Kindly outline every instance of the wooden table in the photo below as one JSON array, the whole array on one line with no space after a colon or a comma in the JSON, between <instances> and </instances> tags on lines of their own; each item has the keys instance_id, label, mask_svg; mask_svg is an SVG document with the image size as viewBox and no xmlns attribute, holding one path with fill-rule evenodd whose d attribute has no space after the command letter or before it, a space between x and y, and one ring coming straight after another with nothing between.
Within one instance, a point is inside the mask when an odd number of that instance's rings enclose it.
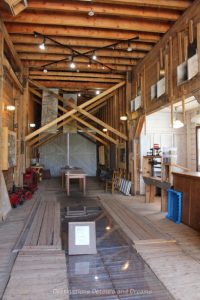
<instances>
[{"instance_id":1,"label":"wooden table","mask_svg":"<svg viewBox=\"0 0 200 300\"><path fill-rule=\"evenodd\" d=\"M79 182L80 188L83 192L84 196L86 192L86 173L81 169L68 169L70 170L66 170L65 175L65 179L67 195L69 196L70 194L70 179L79 179Z\"/></svg>"},{"instance_id":2,"label":"wooden table","mask_svg":"<svg viewBox=\"0 0 200 300\"><path fill-rule=\"evenodd\" d=\"M62 188L66 187L65 186L65 174L67 170L70 170L66 168L61 168L60 172L61 176L61 180Z\"/></svg>"}]
</instances>

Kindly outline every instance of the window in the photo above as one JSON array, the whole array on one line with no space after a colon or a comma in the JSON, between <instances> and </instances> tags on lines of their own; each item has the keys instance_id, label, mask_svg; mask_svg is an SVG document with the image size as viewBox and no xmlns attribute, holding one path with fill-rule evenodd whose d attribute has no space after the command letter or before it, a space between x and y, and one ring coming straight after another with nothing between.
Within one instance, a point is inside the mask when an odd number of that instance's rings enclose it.
<instances>
[{"instance_id":1,"label":"window","mask_svg":"<svg viewBox=\"0 0 200 300\"><path fill-rule=\"evenodd\" d=\"M197 144L197 171L199 171L200 173L200 126L198 126L196 130Z\"/></svg>"}]
</instances>

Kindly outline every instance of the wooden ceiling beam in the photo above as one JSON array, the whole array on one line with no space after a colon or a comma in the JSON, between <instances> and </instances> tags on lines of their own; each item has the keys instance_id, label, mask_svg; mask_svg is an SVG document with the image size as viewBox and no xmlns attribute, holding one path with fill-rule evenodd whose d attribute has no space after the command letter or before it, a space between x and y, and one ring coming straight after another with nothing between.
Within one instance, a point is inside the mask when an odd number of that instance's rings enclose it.
<instances>
[{"instance_id":1,"label":"wooden ceiling beam","mask_svg":"<svg viewBox=\"0 0 200 300\"><path fill-rule=\"evenodd\" d=\"M113 86L113 84L108 83L82 82L74 82L56 81L39 81L41 85L42 85L48 88L53 88L68 89L71 91L77 90L78 91L86 89L87 89L97 90L95 89L103 90L101 89L105 90Z\"/></svg>"},{"instance_id":2,"label":"wooden ceiling beam","mask_svg":"<svg viewBox=\"0 0 200 300\"><path fill-rule=\"evenodd\" d=\"M42 60L53 61L51 62L61 60L67 58L65 55L45 54L39 54L41 53L35 54L31 54L33 53L28 54L24 53L20 53L19 56L21 60L27 60L25 61L33 60L37 60L41 61ZM138 57L133 59L127 58L122 58L102 57L99 59L97 60L104 64L112 64L133 66L137 63L136 59L140 59L144 57L146 55L142 54L144 55L134 55ZM84 63L88 65L89 61L89 59L87 58L78 56L74 58L74 62L80 63ZM71 62L66 60L66 69L67 67L67 62L68 64ZM92 62L92 64L96 64L98 63Z\"/></svg>"},{"instance_id":3,"label":"wooden ceiling beam","mask_svg":"<svg viewBox=\"0 0 200 300\"><path fill-rule=\"evenodd\" d=\"M145 51L141 51L133 48L133 51L129 52L128 53L126 49L122 50L110 49L105 49L101 50L95 49L96 50L96 54L98 58L103 57L107 57L113 56L111 57L128 58L141 58L145 55ZM27 54L31 53L31 54L35 53L37 54L42 52L39 48L39 44L37 45L15 45L15 48L18 53L27 53ZM45 49L45 54L56 54L69 56L68 55L72 56L71 55L71 50L63 47L56 46L52 46L48 45L46 51ZM74 49L83 54L88 51L88 48L84 49L85 48L80 49L74 48ZM92 50L94 51L94 49L91 50L91 47L90 49L91 53L87 54L88 56L91 55L92 57Z\"/></svg>"},{"instance_id":4,"label":"wooden ceiling beam","mask_svg":"<svg viewBox=\"0 0 200 300\"><path fill-rule=\"evenodd\" d=\"M14 23L38 24L45 25L70 26L92 28L114 29L123 30L142 31L160 33L164 33L168 30L170 26L168 23L162 22L149 21L142 19L134 19L120 18L100 16L91 18L88 18L88 16L79 15L75 14L68 14L66 18L66 14L56 14L56 18L54 13L48 13L48 14L41 12L36 11L32 12L23 11L23 12L14 18L9 15L10 14L4 13L3 16L3 21Z\"/></svg>"},{"instance_id":5,"label":"wooden ceiling beam","mask_svg":"<svg viewBox=\"0 0 200 300\"><path fill-rule=\"evenodd\" d=\"M113 40L106 39L90 38L92 39L86 38L67 37L49 36L58 42L64 45L73 47L75 49L80 50L79 46L80 47L84 47L88 50L93 49L97 49L99 52L98 48L104 47L112 44ZM34 37L33 35L23 34L10 34L11 38L12 41L15 46L26 45L26 44L37 45L41 44L43 40L42 37ZM146 51L150 51L152 48L154 43L150 43L149 41L143 42L142 42L138 40L131 42L131 45L134 50ZM127 48L127 42L122 42L121 40L120 44L116 45L115 48L117 50L126 50ZM46 40L46 45L55 45L54 41Z\"/></svg>"},{"instance_id":6,"label":"wooden ceiling beam","mask_svg":"<svg viewBox=\"0 0 200 300\"><path fill-rule=\"evenodd\" d=\"M56 81L56 80L68 82L74 81L79 82L102 82L117 83L121 81L120 79L116 79L102 78L94 78L80 77L76 77L58 76L54 76L44 75L40 76L36 75L32 75L28 77L32 80L49 80Z\"/></svg>"},{"instance_id":7,"label":"wooden ceiling beam","mask_svg":"<svg viewBox=\"0 0 200 300\"><path fill-rule=\"evenodd\" d=\"M102 78L106 78L121 79L125 79L125 75L114 74L110 73L112 74L93 73L86 73L78 72L80 73L70 72L58 72L50 71L49 70L48 75L64 76L83 77ZM44 75L44 72L40 71L30 71L29 75Z\"/></svg>"},{"instance_id":8,"label":"wooden ceiling beam","mask_svg":"<svg viewBox=\"0 0 200 300\"><path fill-rule=\"evenodd\" d=\"M74 13L82 13L86 14L92 9L95 13L95 15L104 15L119 16L135 18L141 17L150 19L171 20L175 21L180 15L179 11L173 10L160 10L159 6L157 10L150 8L145 9L138 7L131 6L123 4L123 6L119 6L106 3L102 4L97 3L79 2L64 2L60 3L55 1L47 2L45 1L29 0L28 5L28 10L47 11L61 12Z\"/></svg>"},{"instance_id":9,"label":"wooden ceiling beam","mask_svg":"<svg viewBox=\"0 0 200 300\"><path fill-rule=\"evenodd\" d=\"M6 2L8 4L12 14L15 16L18 14L28 6L24 3L26 2L22 0L4 0L4 2Z\"/></svg>"},{"instance_id":10,"label":"wooden ceiling beam","mask_svg":"<svg viewBox=\"0 0 200 300\"><path fill-rule=\"evenodd\" d=\"M54 35L60 36L82 38L97 38L101 39L122 40L127 40L132 38L135 36L139 37L140 40L144 42L156 43L160 40L161 34L157 32L153 33L143 31L139 31L129 30L124 30L116 29L117 27L111 30L107 29L87 28L64 26L60 24L60 26L50 25L46 25L29 24L7 23L5 19L6 27L9 33L24 34L33 34L34 31L40 32L42 34L50 36L56 36ZM142 30L142 25L141 28Z\"/></svg>"},{"instance_id":11,"label":"wooden ceiling beam","mask_svg":"<svg viewBox=\"0 0 200 300\"><path fill-rule=\"evenodd\" d=\"M166 9L183 10L187 9L191 4L192 2L188 0L167 0L169 1L163 0L93 0L93 2L98 3L105 3L119 5L117 4L127 5L131 5L143 7L156 7L162 9L162 8ZM79 0L81 3L82 1L84 2L88 0Z\"/></svg>"},{"instance_id":12,"label":"wooden ceiling beam","mask_svg":"<svg viewBox=\"0 0 200 300\"><path fill-rule=\"evenodd\" d=\"M77 69L82 72L100 72L104 73L109 71L110 74L110 70L108 69L103 70L100 66L101 65L94 64L93 63L89 69L88 67L88 63L76 63ZM34 69L43 70L42 66L46 64L53 62L51 61L47 61L41 60L43 61L38 60L34 60L28 61L24 60L24 65L25 65L30 68ZM67 63L65 62L61 62L59 63L55 63L46 68L49 70L55 70L62 71L60 70L68 71L66 70L71 71L71 69ZM131 71L133 67L132 66L122 65L117 65L109 64L109 66L115 70L120 72L124 72Z\"/></svg>"}]
</instances>

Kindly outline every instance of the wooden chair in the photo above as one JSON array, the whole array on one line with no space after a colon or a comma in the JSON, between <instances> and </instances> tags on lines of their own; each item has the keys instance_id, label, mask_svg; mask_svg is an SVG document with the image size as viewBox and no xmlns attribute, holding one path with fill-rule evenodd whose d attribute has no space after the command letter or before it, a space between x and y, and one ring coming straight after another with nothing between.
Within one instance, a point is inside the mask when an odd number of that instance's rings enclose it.
<instances>
[{"instance_id":1,"label":"wooden chair","mask_svg":"<svg viewBox=\"0 0 200 300\"><path fill-rule=\"evenodd\" d=\"M107 192L110 187L111 189L112 195L114 192L114 190L119 190L119 185L121 176L121 172L119 171L113 171L112 177L111 179L107 179L105 185L105 191Z\"/></svg>"}]
</instances>

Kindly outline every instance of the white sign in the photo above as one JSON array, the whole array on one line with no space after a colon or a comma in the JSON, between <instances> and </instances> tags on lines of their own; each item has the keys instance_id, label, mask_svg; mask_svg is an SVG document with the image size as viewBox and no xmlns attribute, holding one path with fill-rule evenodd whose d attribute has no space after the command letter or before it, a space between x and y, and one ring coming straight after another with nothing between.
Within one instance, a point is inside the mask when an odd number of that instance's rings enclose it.
<instances>
[{"instance_id":1,"label":"white sign","mask_svg":"<svg viewBox=\"0 0 200 300\"><path fill-rule=\"evenodd\" d=\"M187 76L187 63L186 61L181 64L177 66L177 85L179 85L188 79Z\"/></svg>"},{"instance_id":2,"label":"white sign","mask_svg":"<svg viewBox=\"0 0 200 300\"><path fill-rule=\"evenodd\" d=\"M78 246L88 246L90 243L90 237L89 226L76 226L75 229L75 245Z\"/></svg>"},{"instance_id":3,"label":"white sign","mask_svg":"<svg viewBox=\"0 0 200 300\"><path fill-rule=\"evenodd\" d=\"M163 78L157 82L157 96L158 98L164 94L165 94L165 77Z\"/></svg>"},{"instance_id":4,"label":"white sign","mask_svg":"<svg viewBox=\"0 0 200 300\"><path fill-rule=\"evenodd\" d=\"M191 58L188 59L188 70L187 68L188 76L188 80L192 79L194 77L198 74L198 54L193 55Z\"/></svg>"}]
</instances>

